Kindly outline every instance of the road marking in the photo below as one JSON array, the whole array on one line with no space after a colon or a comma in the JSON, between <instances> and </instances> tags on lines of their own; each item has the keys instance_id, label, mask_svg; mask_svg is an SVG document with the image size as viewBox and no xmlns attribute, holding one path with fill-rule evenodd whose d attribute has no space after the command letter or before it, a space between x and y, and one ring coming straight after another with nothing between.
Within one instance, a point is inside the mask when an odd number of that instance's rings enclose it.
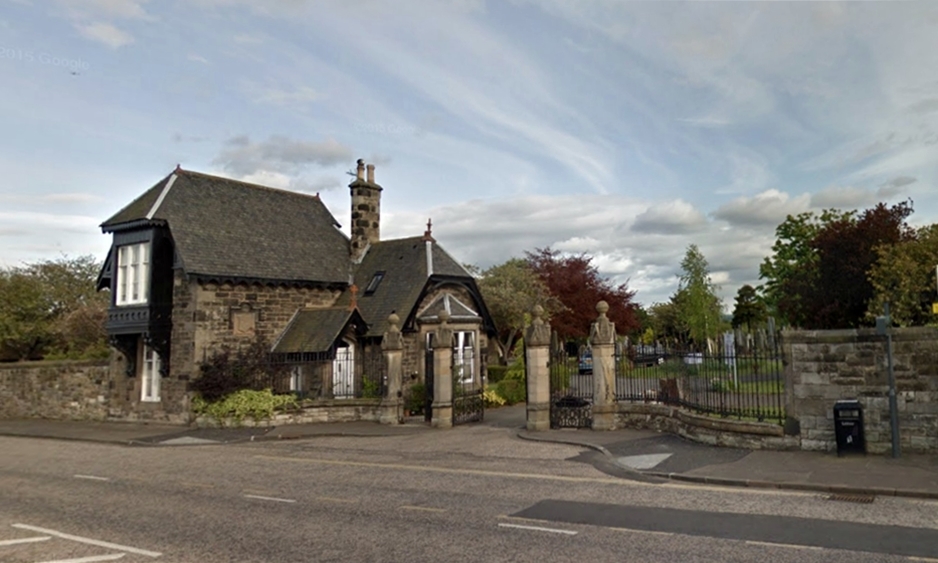
<instances>
[{"instance_id":1,"label":"road marking","mask_svg":"<svg viewBox=\"0 0 938 563\"><path fill-rule=\"evenodd\" d=\"M298 502L294 499L289 499L274 497L265 496L257 495L245 494L244 497L254 499L272 501L276 502L289 503L295 503Z\"/></svg>"},{"instance_id":2,"label":"road marking","mask_svg":"<svg viewBox=\"0 0 938 563\"><path fill-rule=\"evenodd\" d=\"M423 511L430 512L446 512L446 509L429 507L417 506L408 505L404 505L399 507L400 509L409 510Z\"/></svg>"},{"instance_id":3,"label":"road marking","mask_svg":"<svg viewBox=\"0 0 938 563\"><path fill-rule=\"evenodd\" d=\"M0 541L0 547L22 544L38 542L50 540L52 536L39 536L35 537L17 539L5 540Z\"/></svg>"},{"instance_id":4,"label":"road marking","mask_svg":"<svg viewBox=\"0 0 938 563\"><path fill-rule=\"evenodd\" d=\"M754 545L772 547L779 547L796 549L822 551L825 549L817 546L777 543L748 540L744 542L749 545Z\"/></svg>"},{"instance_id":5,"label":"road marking","mask_svg":"<svg viewBox=\"0 0 938 563\"><path fill-rule=\"evenodd\" d=\"M122 545L83 537L25 524L16 523L11 526L20 529L28 530L86 544L109 549L114 549L145 556L152 557L160 557L161 553Z\"/></svg>"},{"instance_id":6,"label":"road marking","mask_svg":"<svg viewBox=\"0 0 938 563\"><path fill-rule=\"evenodd\" d=\"M912 561L922 562L927 563L938 563L938 559L934 558L925 557L909 556L908 559Z\"/></svg>"},{"instance_id":7,"label":"road marking","mask_svg":"<svg viewBox=\"0 0 938 563\"><path fill-rule=\"evenodd\" d=\"M79 479L91 480L100 481L110 481L110 478L91 475L85 475L77 474L72 477Z\"/></svg>"},{"instance_id":8,"label":"road marking","mask_svg":"<svg viewBox=\"0 0 938 563\"><path fill-rule=\"evenodd\" d=\"M549 528L536 526L529 526L505 523L498 523L498 527L509 528L522 529L526 530L539 531L569 535L578 535L577 531L570 530Z\"/></svg>"},{"instance_id":9,"label":"road marking","mask_svg":"<svg viewBox=\"0 0 938 563\"><path fill-rule=\"evenodd\" d=\"M127 553L121 553L117 554L113 554L98 556L92 556L62 560L46 561L41 563L91 563L95 562L116 560L124 557Z\"/></svg>"},{"instance_id":10,"label":"road marking","mask_svg":"<svg viewBox=\"0 0 938 563\"><path fill-rule=\"evenodd\" d=\"M670 537L676 535L672 532L668 532L647 530L636 529L619 527L609 527L609 529L620 531L642 534L663 536L666 537Z\"/></svg>"}]
</instances>

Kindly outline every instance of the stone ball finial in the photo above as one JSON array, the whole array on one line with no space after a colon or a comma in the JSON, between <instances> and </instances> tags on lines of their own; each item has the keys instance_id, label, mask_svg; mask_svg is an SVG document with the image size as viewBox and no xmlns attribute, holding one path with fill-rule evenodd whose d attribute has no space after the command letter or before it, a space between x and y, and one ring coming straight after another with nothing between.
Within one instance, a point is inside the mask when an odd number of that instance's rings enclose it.
<instances>
[{"instance_id":1,"label":"stone ball finial","mask_svg":"<svg viewBox=\"0 0 938 563\"><path fill-rule=\"evenodd\" d=\"M545 309L539 304L536 304L532 309L532 316L535 321L540 321Z\"/></svg>"},{"instance_id":2,"label":"stone ball finial","mask_svg":"<svg viewBox=\"0 0 938 563\"><path fill-rule=\"evenodd\" d=\"M391 313L388 317L388 324L392 327L396 327L400 324L400 320L399 316L395 313Z\"/></svg>"},{"instance_id":3,"label":"stone ball finial","mask_svg":"<svg viewBox=\"0 0 938 563\"><path fill-rule=\"evenodd\" d=\"M438 312L438 317L442 323L446 323L451 317L450 313L445 309L441 309L439 313Z\"/></svg>"},{"instance_id":4,"label":"stone ball finial","mask_svg":"<svg viewBox=\"0 0 938 563\"><path fill-rule=\"evenodd\" d=\"M596 310L600 315L605 316L609 309L609 306L607 302L601 299L596 306Z\"/></svg>"}]
</instances>

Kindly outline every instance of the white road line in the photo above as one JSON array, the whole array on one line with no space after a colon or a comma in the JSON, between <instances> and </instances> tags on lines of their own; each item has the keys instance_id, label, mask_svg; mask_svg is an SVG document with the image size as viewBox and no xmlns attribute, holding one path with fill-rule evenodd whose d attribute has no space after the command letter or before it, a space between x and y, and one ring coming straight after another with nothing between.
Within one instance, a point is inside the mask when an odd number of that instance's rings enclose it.
<instances>
[{"instance_id":1,"label":"white road line","mask_svg":"<svg viewBox=\"0 0 938 563\"><path fill-rule=\"evenodd\" d=\"M408 505L404 505L399 507L400 509L409 510L413 510L431 512L446 512L446 509L432 507L428 507Z\"/></svg>"},{"instance_id":2,"label":"white road line","mask_svg":"<svg viewBox=\"0 0 938 563\"><path fill-rule=\"evenodd\" d=\"M79 479L91 480L100 481L110 481L110 478L90 475L85 475L77 474L72 477Z\"/></svg>"},{"instance_id":3,"label":"white road line","mask_svg":"<svg viewBox=\"0 0 938 563\"><path fill-rule=\"evenodd\" d=\"M29 543L45 541L50 540L52 536L38 536L36 537L24 538L18 539L4 540L0 541L0 547L7 546Z\"/></svg>"},{"instance_id":4,"label":"white road line","mask_svg":"<svg viewBox=\"0 0 938 563\"><path fill-rule=\"evenodd\" d=\"M778 543L747 540L745 543L749 545L753 545L773 547L793 548L795 549L823 551L824 548L816 546Z\"/></svg>"},{"instance_id":5,"label":"white road line","mask_svg":"<svg viewBox=\"0 0 938 563\"><path fill-rule=\"evenodd\" d=\"M120 553L116 554L112 554L99 556L92 556L62 560L46 561L40 563L91 563L95 562L116 560L124 557L127 553Z\"/></svg>"},{"instance_id":6,"label":"white road line","mask_svg":"<svg viewBox=\"0 0 938 563\"><path fill-rule=\"evenodd\" d=\"M938 558L910 556L907 558L911 561L931 563L938 563Z\"/></svg>"},{"instance_id":7,"label":"white road line","mask_svg":"<svg viewBox=\"0 0 938 563\"><path fill-rule=\"evenodd\" d=\"M520 525L504 523L498 523L499 527L520 529L556 533L568 535L577 535L578 531L532 526Z\"/></svg>"},{"instance_id":8,"label":"white road line","mask_svg":"<svg viewBox=\"0 0 938 563\"><path fill-rule=\"evenodd\" d=\"M150 557L158 557L162 555L161 553L122 545L83 537L25 524L16 523L11 526L20 529L28 530L86 544L109 549L113 549Z\"/></svg>"},{"instance_id":9,"label":"white road line","mask_svg":"<svg viewBox=\"0 0 938 563\"><path fill-rule=\"evenodd\" d=\"M244 497L249 498L263 500L278 502L289 503L295 503L298 502L294 499L286 499L282 498L272 497L257 495L245 494Z\"/></svg>"}]
</instances>

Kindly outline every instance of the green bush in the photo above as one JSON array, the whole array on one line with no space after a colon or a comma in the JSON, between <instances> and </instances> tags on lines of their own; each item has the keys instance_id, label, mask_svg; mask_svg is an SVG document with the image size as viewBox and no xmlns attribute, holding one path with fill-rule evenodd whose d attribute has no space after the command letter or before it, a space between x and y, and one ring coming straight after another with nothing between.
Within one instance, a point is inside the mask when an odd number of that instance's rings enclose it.
<instances>
[{"instance_id":1,"label":"green bush","mask_svg":"<svg viewBox=\"0 0 938 563\"><path fill-rule=\"evenodd\" d=\"M497 383L495 387L495 392L504 399L506 404L511 405L526 401L526 389L525 382L517 379L506 379Z\"/></svg>"},{"instance_id":2,"label":"green bush","mask_svg":"<svg viewBox=\"0 0 938 563\"><path fill-rule=\"evenodd\" d=\"M275 395L269 388L262 391L248 390L244 389L230 394L219 400L211 402L207 401L198 395L193 399L192 407L194 414L207 416L220 422L231 419L239 423L245 418L251 418L256 421L271 419L276 411L299 407L295 395Z\"/></svg>"},{"instance_id":3,"label":"green bush","mask_svg":"<svg viewBox=\"0 0 938 563\"><path fill-rule=\"evenodd\" d=\"M497 383L504 379L506 373L509 368L508 366L496 365L492 365L487 367L487 379L488 383L493 384Z\"/></svg>"},{"instance_id":4,"label":"green bush","mask_svg":"<svg viewBox=\"0 0 938 563\"><path fill-rule=\"evenodd\" d=\"M410 386L408 395L405 404L406 408L412 413L419 413L423 412L426 406L427 392L425 384L421 383L416 383Z\"/></svg>"}]
</instances>

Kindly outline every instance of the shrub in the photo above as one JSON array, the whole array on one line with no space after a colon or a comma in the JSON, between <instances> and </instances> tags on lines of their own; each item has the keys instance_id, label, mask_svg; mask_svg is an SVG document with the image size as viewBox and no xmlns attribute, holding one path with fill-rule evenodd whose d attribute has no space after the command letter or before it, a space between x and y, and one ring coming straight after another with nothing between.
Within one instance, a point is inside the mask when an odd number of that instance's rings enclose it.
<instances>
[{"instance_id":1,"label":"shrub","mask_svg":"<svg viewBox=\"0 0 938 563\"><path fill-rule=\"evenodd\" d=\"M221 422L231 418L239 423L245 418L251 418L255 420L266 420L272 418L276 410L284 410L288 408L299 408L295 395L276 395L269 389L258 391L244 389L227 395L223 399L215 401L208 401L197 395L193 400L192 407L195 414L207 416Z\"/></svg>"},{"instance_id":2,"label":"shrub","mask_svg":"<svg viewBox=\"0 0 938 563\"><path fill-rule=\"evenodd\" d=\"M526 391L525 382L514 379L505 379L496 384L495 391L499 396L503 398L506 404L511 405L526 401Z\"/></svg>"},{"instance_id":3,"label":"shrub","mask_svg":"<svg viewBox=\"0 0 938 563\"><path fill-rule=\"evenodd\" d=\"M272 364L269 359L270 345L258 338L250 346L234 351L227 346L200 364L200 377L192 382L191 389L196 392L207 402L214 403L237 391L245 389L263 389L268 387L279 378L287 378L290 367L285 364Z\"/></svg>"},{"instance_id":4,"label":"shrub","mask_svg":"<svg viewBox=\"0 0 938 563\"><path fill-rule=\"evenodd\" d=\"M487 381L492 384L498 383L500 381L504 378L506 373L509 368L508 366L496 365L492 365L487 367Z\"/></svg>"},{"instance_id":5,"label":"shrub","mask_svg":"<svg viewBox=\"0 0 938 563\"><path fill-rule=\"evenodd\" d=\"M426 386L422 383L416 383L410 386L408 395L405 404L406 408L412 413L422 413L426 406Z\"/></svg>"},{"instance_id":6,"label":"shrub","mask_svg":"<svg viewBox=\"0 0 938 563\"><path fill-rule=\"evenodd\" d=\"M504 406L506 403L505 399L499 395L496 389L492 387L489 387L484 390L483 397L485 403L485 407L489 408L494 407Z\"/></svg>"}]
</instances>

